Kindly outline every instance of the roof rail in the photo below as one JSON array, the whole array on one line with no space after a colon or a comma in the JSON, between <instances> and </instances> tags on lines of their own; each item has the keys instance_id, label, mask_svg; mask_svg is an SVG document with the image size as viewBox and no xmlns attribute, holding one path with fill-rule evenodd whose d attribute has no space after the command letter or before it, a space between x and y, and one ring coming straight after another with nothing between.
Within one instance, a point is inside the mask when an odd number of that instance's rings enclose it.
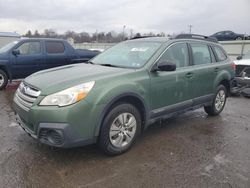
<instances>
[{"instance_id":1,"label":"roof rail","mask_svg":"<svg viewBox=\"0 0 250 188\"><path fill-rule=\"evenodd\" d=\"M197 39L213 42L218 43L218 41L215 37L211 37L202 35L194 34L179 34L181 35L177 35L177 36L173 38L176 39Z\"/></svg>"},{"instance_id":2,"label":"roof rail","mask_svg":"<svg viewBox=\"0 0 250 188\"><path fill-rule=\"evenodd\" d=\"M136 37L132 37L130 40L138 39L143 38L149 38L154 36L134 36Z\"/></svg>"}]
</instances>

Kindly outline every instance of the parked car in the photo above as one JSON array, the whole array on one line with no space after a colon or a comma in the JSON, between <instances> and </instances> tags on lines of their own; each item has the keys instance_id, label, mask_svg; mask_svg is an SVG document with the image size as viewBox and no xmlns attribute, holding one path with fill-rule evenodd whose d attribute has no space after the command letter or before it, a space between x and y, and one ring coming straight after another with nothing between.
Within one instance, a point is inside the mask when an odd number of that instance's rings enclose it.
<instances>
[{"instance_id":1,"label":"parked car","mask_svg":"<svg viewBox=\"0 0 250 188\"><path fill-rule=\"evenodd\" d=\"M234 88L233 86L232 93L235 94L241 94L247 97L250 97L250 52L248 52L248 53L242 56L238 56L237 58L238 59L234 61L236 68L236 75L234 83Z\"/></svg>"},{"instance_id":2,"label":"parked car","mask_svg":"<svg viewBox=\"0 0 250 188\"><path fill-rule=\"evenodd\" d=\"M211 37L215 37L218 41L222 41L235 40L240 40L249 39L249 36L248 36L244 34L239 34L235 33L232 31L221 31L216 33L212 35L211 36Z\"/></svg>"},{"instance_id":3,"label":"parked car","mask_svg":"<svg viewBox=\"0 0 250 188\"><path fill-rule=\"evenodd\" d=\"M59 39L42 39L39 38L35 39L21 39L10 43L1 48L0 49L0 90L6 87L8 80L24 78L40 70L71 64L76 63L85 62L94 57L98 52L87 50L75 50L67 41Z\"/></svg>"},{"instance_id":4,"label":"parked car","mask_svg":"<svg viewBox=\"0 0 250 188\"><path fill-rule=\"evenodd\" d=\"M13 107L17 115L17 120L20 125L29 135L43 143L48 145L65 148L97 143L104 152L111 155L116 155L127 151L134 143L139 134L155 121L173 116L188 110L203 107L208 115L218 115L223 110L230 87L230 83L234 76L234 67L223 48L211 38L192 35L181 35L173 39L162 37L153 37L126 41L113 46L94 58L86 64L71 65L42 71L27 77L21 84L15 93Z\"/></svg>"}]
</instances>

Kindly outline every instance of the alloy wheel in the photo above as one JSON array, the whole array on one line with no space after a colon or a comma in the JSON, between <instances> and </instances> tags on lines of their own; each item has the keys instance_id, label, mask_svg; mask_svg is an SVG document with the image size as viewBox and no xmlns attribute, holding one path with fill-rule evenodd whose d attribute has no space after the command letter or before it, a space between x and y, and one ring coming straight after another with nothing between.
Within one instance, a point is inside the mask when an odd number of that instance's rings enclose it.
<instances>
[{"instance_id":1,"label":"alloy wheel","mask_svg":"<svg viewBox=\"0 0 250 188\"><path fill-rule=\"evenodd\" d=\"M127 146L132 141L134 137L136 132L137 124L135 116L130 113L123 113L119 115L118 115L113 122L110 128L109 136L111 141L112 145L118 148L121 148Z\"/></svg>"},{"instance_id":2,"label":"alloy wheel","mask_svg":"<svg viewBox=\"0 0 250 188\"><path fill-rule=\"evenodd\" d=\"M215 107L217 111L220 111L223 107L225 103L226 97L226 95L224 90L220 90L217 94L215 101Z\"/></svg>"}]
</instances>

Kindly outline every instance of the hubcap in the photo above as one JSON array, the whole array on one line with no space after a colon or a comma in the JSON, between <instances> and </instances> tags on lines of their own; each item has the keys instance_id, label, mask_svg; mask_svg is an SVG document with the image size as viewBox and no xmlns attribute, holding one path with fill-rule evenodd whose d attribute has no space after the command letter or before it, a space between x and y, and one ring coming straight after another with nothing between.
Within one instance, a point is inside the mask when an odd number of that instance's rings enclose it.
<instances>
[{"instance_id":1,"label":"hubcap","mask_svg":"<svg viewBox=\"0 0 250 188\"><path fill-rule=\"evenodd\" d=\"M0 88L4 83L4 79L3 75L0 74Z\"/></svg>"},{"instance_id":2,"label":"hubcap","mask_svg":"<svg viewBox=\"0 0 250 188\"><path fill-rule=\"evenodd\" d=\"M223 108L225 101L226 98L224 90L220 90L217 95L215 101L215 107L217 111L219 111Z\"/></svg>"},{"instance_id":3,"label":"hubcap","mask_svg":"<svg viewBox=\"0 0 250 188\"><path fill-rule=\"evenodd\" d=\"M110 129L109 135L111 143L116 147L121 148L127 145L131 142L134 137L136 132L137 124L135 117L132 114L128 113L123 113L116 117L111 126Z\"/></svg>"}]
</instances>

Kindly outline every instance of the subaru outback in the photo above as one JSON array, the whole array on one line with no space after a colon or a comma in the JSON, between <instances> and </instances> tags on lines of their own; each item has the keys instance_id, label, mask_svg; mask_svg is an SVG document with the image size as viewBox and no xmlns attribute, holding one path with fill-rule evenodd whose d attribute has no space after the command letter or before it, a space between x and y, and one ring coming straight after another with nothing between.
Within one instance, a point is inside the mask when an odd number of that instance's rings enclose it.
<instances>
[{"instance_id":1,"label":"subaru outback","mask_svg":"<svg viewBox=\"0 0 250 188\"><path fill-rule=\"evenodd\" d=\"M175 38L153 37L130 40L117 44L94 58L86 64L79 64L44 70L27 77L20 85L15 94L13 105L19 125L32 137L47 145L66 148L97 143L105 153L115 155L123 153L131 148L139 134L155 121L171 117L183 112L203 107L208 115L216 115L220 114L225 105L231 82L234 76L234 66L221 46L212 38L196 35L180 35Z\"/></svg>"}]
</instances>

